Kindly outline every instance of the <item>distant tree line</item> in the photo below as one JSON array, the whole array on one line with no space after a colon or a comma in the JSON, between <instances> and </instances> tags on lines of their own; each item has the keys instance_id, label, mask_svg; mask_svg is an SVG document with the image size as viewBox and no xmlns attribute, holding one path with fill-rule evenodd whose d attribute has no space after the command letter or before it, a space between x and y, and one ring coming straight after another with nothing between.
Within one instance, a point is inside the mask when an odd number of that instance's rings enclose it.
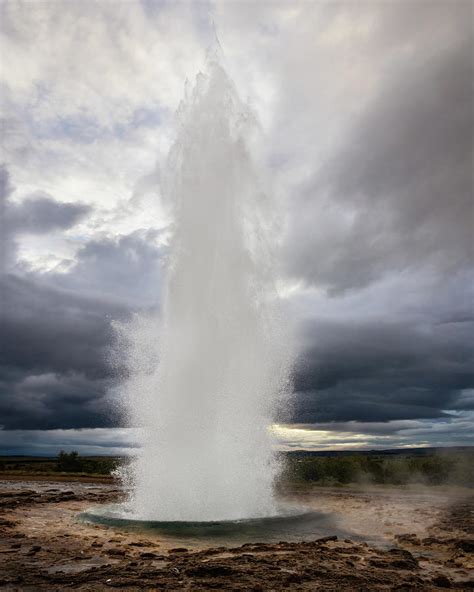
<instances>
[{"instance_id":1,"label":"distant tree line","mask_svg":"<svg viewBox=\"0 0 474 592\"><path fill-rule=\"evenodd\" d=\"M56 461L56 471L61 472L96 474L110 474L118 465L118 459L109 457L80 457L77 451L66 452L61 450Z\"/></svg>"},{"instance_id":2,"label":"distant tree line","mask_svg":"<svg viewBox=\"0 0 474 592\"><path fill-rule=\"evenodd\" d=\"M66 452L62 450L55 459L50 457L20 456L6 456L0 457L0 473L9 473L21 475L36 474L72 473L81 474L110 475L124 459L117 457L105 457L101 456L93 457L81 457L77 451Z\"/></svg>"}]
</instances>

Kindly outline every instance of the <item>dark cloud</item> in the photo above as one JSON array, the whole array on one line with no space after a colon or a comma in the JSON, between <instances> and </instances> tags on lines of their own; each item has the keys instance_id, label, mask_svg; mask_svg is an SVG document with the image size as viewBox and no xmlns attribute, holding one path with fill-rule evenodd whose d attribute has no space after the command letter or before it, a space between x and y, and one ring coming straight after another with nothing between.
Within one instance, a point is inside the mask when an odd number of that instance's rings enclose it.
<instances>
[{"instance_id":1,"label":"dark cloud","mask_svg":"<svg viewBox=\"0 0 474 592\"><path fill-rule=\"evenodd\" d=\"M137 446L137 439L133 431L125 429L106 429L108 428L37 430L4 430L0 429L0 448L5 454L26 455L32 454L50 456L57 455L60 450L78 450L81 454L92 455L104 454L117 455L126 454L132 448Z\"/></svg>"},{"instance_id":2,"label":"dark cloud","mask_svg":"<svg viewBox=\"0 0 474 592\"><path fill-rule=\"evenodd\" d=\"M1 278L0 293L2 303L0 320L2 338L0 346L0 418L5 428L50 429L56 427L94 427L98 425L109 425L112 421L112 409L105 404L106 393L113 381L113 369L108 360L109 348L114 339L109 321L113 318L123 318L130 311L116 303L88 297L54 287L36 277L22 278L6 274Z\"/></svg>"},{"instance_id":3,"label":"dark cloud","mask_svg":"<svg viewBox=\"0 0 474 592\"><path fill-rule=\"evenodd\" d=\"M299 424L311 424L319 422L380 422L396 420L438 418L447 417L446 410L468 410L473 402L465 393L474 387L474 348L471 337L474 330L474 316L461 322L432 325L419 325L407 322L389 322L381 320L337 323L320 320L306 325L304 330L308 347L301 359L295 375L295 402L292 420Z\"/></svg>"},{"instance_id":4,"label":"dark cloud","mask_svg":"<svg viewBox=\"0 0 474 592\"><path fill-rule=\"evenodd\" d=\"M90 211L90 207L85 205L66 203L59 203L53 200L50 195L39 193L35 193L26 198L20 204L12 204L7 208L6 217L6 223L11 232L24 232L36 234L41 234L60 229L67 229L73 226L86 214Z\"/></svg>"},{"instance_id":5,"label":"dark cloud","mask_svg":"<svg viewBox=\"0 0 474 592\"><path fill-rule=\"evenodd\" d=\"M59 203L46 194L42 193L32 193L19 203L12 202L10 198L15 189L11 182L8 170L5 165L0 165L0 224L2 256L0 272L4 271L15 262L16 246L16 237L20 234L43 234L60 229L65 230L70 228L91 211L90 207L83 204Z\"/></svg>"},{"instance_id":6,"label":"dark cloud","mask_svg":"<svg viewBox=\"0 0 474 592\"><path fill-rule=\"evenodd\" d=\"M4 164L0 166L0 198L2 203L6 200L13 190L11 183L9 174L7 169Z\"/></svg>"},{"instance_id":7,"label":"dark cloud","mask_svg":"<svg viewBox=\"0 0 474 592\"><path fill-rule=\"evenodd\" d=\"M0 171L3 254L7 259L0 275L0 331L2 337L0 347L0 424L9 429L91 428L113 424L118 420L107 396L114 383L117 366L109 361L114 339L111 320L127 318L133 307L157 306L160 283L162 251L154 245L158 234L152 231L136 232L130 235L92 240L81 247L66 272L37 273L23 269L22 274L8 273L8 268L15 270L16 240L20 233L42 234L70 228L80 219L90 213L90 208L82 205L61 204L44 195L32 195L17 204L9 201L14 189L5 166Z\"/></svg>"},{"instance_id":8,"label":"dark cloud","mask_svg":"<svg viewBox=\"0 0 474 592\"><path fill-rule=\"evenodd\" d=\"M354 49L355 70L367 75L373 94L350 113L353 120L338 150L322 164L299 191L291 210L285 261L287 275L330 292L325 308L338 307L349 292L367 297L367 306L324 317L313 302L301 328L302 355L295 372L294 423L315 428L386 435L417 428L399 444L414 443L421 438L451 442L467 437L469 421L449 424L452 410L460 414L473 410L473 308L467 295L473 252L472 158L473 92L472 6L470 2L409 2L356 7L374 19L371 34ZM116 382L118 371L107 361L114 338L110 320L126 318L133 310L159 306L163 258L166 254L155 231L144 230L121 236L92 238L58 271L41 274L15 267L16 245L20 234L46 234L69 229L91 212L85 205L59 203L45 193L33 193L18 202L11 200L14 190L6 168L0 168L1 271L14 271L0 277L0 424L9 429L95 428L117 424L106 394ZM288 129L295 111L301 110L303 124L297 135L314 134L312 121L319 121L313 103L317 92L298 44L294 69L296 94L283 89L288 101ZM388 277L394 278L395 294L382 313L376 286ZM144 207L138 197L157 181L156 172L138 184L131 206ZM351 21L351 7L335 5L324 7L335 20ZM28 449L22 432L11 449ZM306 88L302 81L309 81L304 102L294 96ZM6 129L12 137L21 133L12 123ZM404 280L405 272L418 277L408 286ZM426 269L435 279L423 285ZM337 118L329 105L323 115ZM408 291L417 295L415 302L405 297ZM6 430L0 440L8 442Z\"/></svg>"},{"instance_id":9,"label":"dark cloud","mask_svg":"<svg viewBox=\"0 0 474 592\"><path fill-rule=\"evenodd\" d=\"M14 189L12 185L8 171L5 165L0 165L0 274L5 270L8 263L13 257L14 243L12 239L12 234L7 225L7 202Z\"/></svg>"},{"instance_id":10,"label":"dark cloud","mask_svg":"<svg viewBox=\"0 0 474 592\"><path fill-rule=\"evenodd\" d=\"M7 429L91 428L115 424L118 420L113 403L108 397L120 371L113 357L114 333L110 322L127 318L134 309L158 305L161 267L161 250L153 245L154 233L143 232L112 239L96 240L86 244L78 253L77 260L67 273L25 273L21 276L4 273L0 279L0 329L2 337L0 345L0 423Z\"/></svg>"},{"instance_id":11,"label":"dark cloud","mask_svg":"<svg viewBox=\"0 0 474 592\"><path fill-rule=\"evenodd\" d=\"M121 299L135 306L158 306L161 291L163 259L166 255L166 249L155 244L161 233L152 229L147 231L137 231L130 234L116 237L91 240L77 252L75 263L67 274L50 274L51 280L57 285L83 293L99 293L110 298Z\"/></svg>"},{"instance_id":12,"label":"dark cloud","mask_svg":"<svg viewBox=\"0 0 474 592\"><path fill-rule=\"evenodd\" d=\"M35 276L29 278L6 275L2 278L1 293L3 305L2 312L2 360L35 373L42 372L67 372L81 369L86 375L103 377L105 373L103 362L96 352L109 342L110 336L106 329L111 315L121 313L125 309L109 301L90 298L70 291L56 289Z\"/></svg>"},{"instance_id":13,"label":"dark cloud","mask_svg":"<svg viewBox=\"0 0 474 592\"><path fill-rule=\"evenodd\" d=\"M88 378L82 374L74 374L39 374L19 375L16 380L3 381L0 398L0 412L2 416L3 426L7 429L54 429L59 427L74 428L106 426L113 425L116 421L112 408L107 403L106 396L107 390L110 386L110 380ZM6 373L6 379L11 378Z\"/></svg>"},{"instance_id":14,"label":"dark cloud","mask_svg":"<svg viewBox=\"0 0 474 592\"><path fill-rule=\"evenodd\" d=\"M447 421L452 411L463 413L471 409L474 372L472 285L473 237L473 184L472 167L473 145L473 47L464 4L461 11L450 10L445 26L452 31L438 44L429 27L401 32L396 18L389 27L402 48L401 38L412 48L405 59L399 58L389 73L380 77L377 91L356 119L342 146L304 187L293 209L288 242L287 273L315 286L325 288L334 301L351 291L366 295L368 307L345 312L339 322L322 318L303 322L304 349L295 377L296 392L292 420L298 424L337 425L353 421L373 424L409 420ZM378 301L376 286L390 275L394 295L384 304Z\"/></svg>"},{"instance_id":15,"label":"dark cloud","mask_svg":"<svg viewBox=\"0 0 474 592\"><path fill-rule=\"evenodd\" d=\"M458 27L456 39L437 48L434 42L420 47L379 83L379 91L362 112L340 149L307 185L294 208L288 241L287 269L290 274L334 292L365 286L394 271L430 266L445 274L470 265L473 255L473 185L472 168L473 146L473 40L463 20L465 13L461 10L454 20Z\"/></svg>"}]
</instances>

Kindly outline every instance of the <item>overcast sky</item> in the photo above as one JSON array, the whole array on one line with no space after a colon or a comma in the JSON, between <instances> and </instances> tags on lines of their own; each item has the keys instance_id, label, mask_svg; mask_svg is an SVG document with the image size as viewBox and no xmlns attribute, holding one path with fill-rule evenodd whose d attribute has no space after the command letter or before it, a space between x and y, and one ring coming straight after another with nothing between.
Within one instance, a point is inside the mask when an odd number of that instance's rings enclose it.
<instances>
[{"instance_id":1,"label":"overcast sky","mask_svg":"<svg viewBox=\"0 0 474 592\"><path fill-rule=\"evenodd\" d=\"M279 447L336 448L467 445L474 443L473 176L473 6L470 1L374 2L168 2L155 0L19 2L1 2L1 51L2 167L0 171L0 323L0 451L46 454L73 448L86 453L120 453L134 446L134 433L120 425L110 403L119 372L111 363L112 321L142 310L159 310L170 221L160 202L160 171L175 135L175 114L187 79L193 80L217 31L227 68L241 96L256 112L262 124L266 168L271 174L274 197L283 211L278 285L287 310L297 328L299 354L294 383L294 413L272 428Z\"/></svg>"}]
</instances>

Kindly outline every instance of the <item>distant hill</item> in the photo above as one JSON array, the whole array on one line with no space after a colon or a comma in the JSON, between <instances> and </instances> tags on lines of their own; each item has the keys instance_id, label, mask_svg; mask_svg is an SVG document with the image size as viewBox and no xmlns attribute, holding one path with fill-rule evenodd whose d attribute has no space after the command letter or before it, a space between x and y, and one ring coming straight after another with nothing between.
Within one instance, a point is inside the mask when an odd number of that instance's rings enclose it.
<instances>
[{"instance_id":1,"label":"distant hill","mask_svg":"<svg viewBox=\"0 0 474 592\"><path fill-rule=\"evenodd\" d=\"M311 451L302 449L300 450L285 451L281 453L285 456L293 458L324 457L361 456L430 456L436 454L458 453L467 454L474 453L474 446L459 446L457 447L427 447L374 450L333 450Z\"/></svg>"}]
</instances>

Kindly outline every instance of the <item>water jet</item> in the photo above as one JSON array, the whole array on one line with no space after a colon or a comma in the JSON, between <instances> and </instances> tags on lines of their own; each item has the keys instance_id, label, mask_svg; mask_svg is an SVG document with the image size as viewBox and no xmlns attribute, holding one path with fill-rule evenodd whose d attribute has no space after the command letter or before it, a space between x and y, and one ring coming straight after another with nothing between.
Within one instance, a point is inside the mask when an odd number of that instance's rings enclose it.
<instances>
[{"instance_id":1,"label":"water jet","mask_svg":"<svg viewBox=\"0 0 474 592\"><path fill-rule=\"evenodd\" d=\"M138 316L130 323L117 326L126 357L127 377L123 384L122 397L129 425L141 428L138 454L121 475L130 495L122 510L140 520L164 522L198 522L265 518L278 515L273 488L280 469L268 431L277 405L288 388L290 357L275 289L269 234L275 208L264 192L253 158L253 141L259 125L255 116L241 101L218 56L210 55L205 73L199 73L193 90L188 90L178 112L179 129L163 175L163 194L172 211L173 229L170 245L165 291L160 319Z\"/></svg>"}]
</instances>

